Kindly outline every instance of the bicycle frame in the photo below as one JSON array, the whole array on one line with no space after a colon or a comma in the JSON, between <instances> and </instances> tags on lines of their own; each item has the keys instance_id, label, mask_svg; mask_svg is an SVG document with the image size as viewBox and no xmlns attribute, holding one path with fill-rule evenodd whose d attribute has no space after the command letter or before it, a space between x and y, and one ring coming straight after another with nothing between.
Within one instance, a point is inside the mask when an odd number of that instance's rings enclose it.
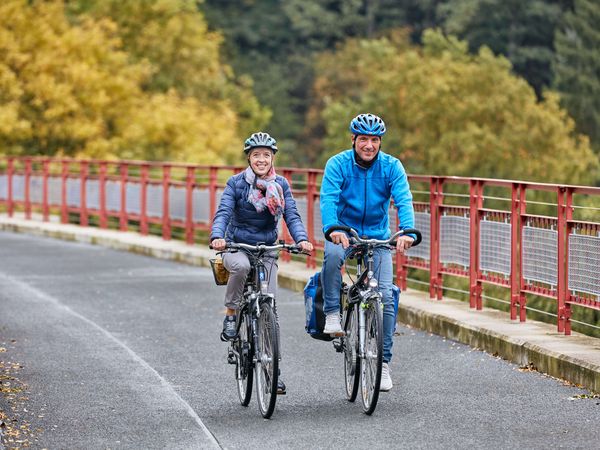
<instances>
[{"instance_id":1,"label":"bicycle frame","mask_svg":"<svg viewBox=\"0 0 600 450\"><path fill-rule=\"evenodd\" d=\"M374 247L370 246L367 248L366 263L366 268L362 271L362 261L363 257L361 254L357 259L357 281L348 290L356 289L360 300L360 304L358 309L359 327L359 356L362 358L366 357L365 350L366 323L365 316L365 308L370 307L374 300L381 300L382 296L380 292L376 290L378 283L374 275L373 267L374 261L373 255L374 253ZM361 284L365 285L367 289L361 290Z\"/></svg>"}]
</instances>

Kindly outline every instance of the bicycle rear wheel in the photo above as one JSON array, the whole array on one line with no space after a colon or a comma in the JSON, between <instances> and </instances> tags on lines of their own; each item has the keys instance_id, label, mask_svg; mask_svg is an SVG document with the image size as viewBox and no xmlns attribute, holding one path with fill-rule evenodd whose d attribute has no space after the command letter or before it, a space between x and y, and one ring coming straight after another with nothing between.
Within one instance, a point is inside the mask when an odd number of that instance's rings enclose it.
<instances>
[{"instance_id":1,"label":"bicycle rear wheel","mask_svg":"<svg viewBox=\"0 0 600 450\"><path fill-rule=\"evenodd\" d=\"M265 302L260 305L260 315L257 321L257 345L255 349L256 361L255 368L256 388L259 410L264 418L270 418L274 411L277 395L278 370L279 358L279 348L277 322L275 315L270 304Z\"/></svg>"},{"instance_id":2,"label":"bicycle rear wheel","mask_svg":"<svg viewBox=\"0 0 600 450\"><path fill-rule=\"evenodd\" d=\"M365 309L365 351L364 356L361 360L361 386L363 410L368 416L373 413L377 404L380 386L383 357L383 323L381 303L378 299L368 303Z\"/></svg>"},{"instance_id":3,"label":"bicycle rear wheel","mask_svg":"<svg viewBox=\"0 0 600 450\"><path fill-rule=\"evenodd\" d=\"M243 406L248 406L251 398L253 381L252 360L253 356L252 347L252 339L250 331L250 325L248 321L248 315L244 312L240 312L240 322L238 338L235 340L234 346L237 353L236 372L237 389L240 402Z\"/></svg>"},{"instance_id":4,"label":"bicycle rear wheel","mask_svg":"<svg viewBox=\"0 0 600 450\"><path fill-rule=\"evenodd\" d=\"M360 364L358 356L358 309L354 305L344 310L343 316L343 320L345 336L341 338L343 347L344 359L344 371L346 396L348 401L354 402L357 396L360 378Z\"/></svg>"}]
</instances>

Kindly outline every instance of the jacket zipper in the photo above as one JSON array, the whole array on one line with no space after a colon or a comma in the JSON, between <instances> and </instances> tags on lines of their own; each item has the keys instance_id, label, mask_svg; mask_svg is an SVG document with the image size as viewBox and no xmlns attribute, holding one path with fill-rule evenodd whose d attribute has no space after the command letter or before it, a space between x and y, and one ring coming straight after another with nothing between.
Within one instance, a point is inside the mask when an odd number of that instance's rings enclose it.
<instances>
[{"instance_id":1,"label":"jacket zipper","mask_svg":"<svg viewBox=\"0 0 600 450\"><path fill-rule=\"evenodd\" d=\"M363 234L364 236L364 224L366 215L367 201L367 182L368 170L365 170L365 175L364 194L363 215L361 225L361 238Z\"/></svg>"}]
</instances>

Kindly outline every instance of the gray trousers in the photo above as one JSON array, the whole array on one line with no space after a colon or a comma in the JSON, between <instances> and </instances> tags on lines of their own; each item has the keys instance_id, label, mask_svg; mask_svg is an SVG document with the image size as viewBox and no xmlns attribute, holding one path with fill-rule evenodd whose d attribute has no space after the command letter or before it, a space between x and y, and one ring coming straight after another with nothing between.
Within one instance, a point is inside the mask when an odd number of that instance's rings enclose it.
<instances>
[{"instance_id":1,"label":"gray trousers","mask_svg":"<svg viewBox=\"0 0 600 450\"><path fill-rule=\"evenodd\" d=\"M251 268L249 258L242 250L235 253L224 253L222 257L224 266L230 273L226 289L225 302L225 307L233 309L237 311L239 308L240 302L243 295L245 280ZM277 257L277 253L268 254L263 257L263 261L265 265L268 279L268 292L276 296L277 292L277 272L278 268Z\"/></svg>"}]
</instances>

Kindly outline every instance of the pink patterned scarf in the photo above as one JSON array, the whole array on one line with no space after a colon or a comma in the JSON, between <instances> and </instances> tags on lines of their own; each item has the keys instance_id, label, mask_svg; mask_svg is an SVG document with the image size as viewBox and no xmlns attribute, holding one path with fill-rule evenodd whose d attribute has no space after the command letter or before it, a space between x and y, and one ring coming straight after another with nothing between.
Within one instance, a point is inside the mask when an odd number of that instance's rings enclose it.
<instances>
[{"instance_id":1,"label":"pink patterned scarf","mask_svg":"<svg viewBox=\"0 0 600 450\"><path fill-rule=\"evenodd\" d=\"M257 177L251 167L247 167L244 173L244 177L246 181L250 186L248 201L256 208L257 212L262 212L266 207L277 221L283 213L285 202L282 187L275 181L276 175L274 167L271 167L270 171L262 178Z\"/></svg>"}]
</instances>

